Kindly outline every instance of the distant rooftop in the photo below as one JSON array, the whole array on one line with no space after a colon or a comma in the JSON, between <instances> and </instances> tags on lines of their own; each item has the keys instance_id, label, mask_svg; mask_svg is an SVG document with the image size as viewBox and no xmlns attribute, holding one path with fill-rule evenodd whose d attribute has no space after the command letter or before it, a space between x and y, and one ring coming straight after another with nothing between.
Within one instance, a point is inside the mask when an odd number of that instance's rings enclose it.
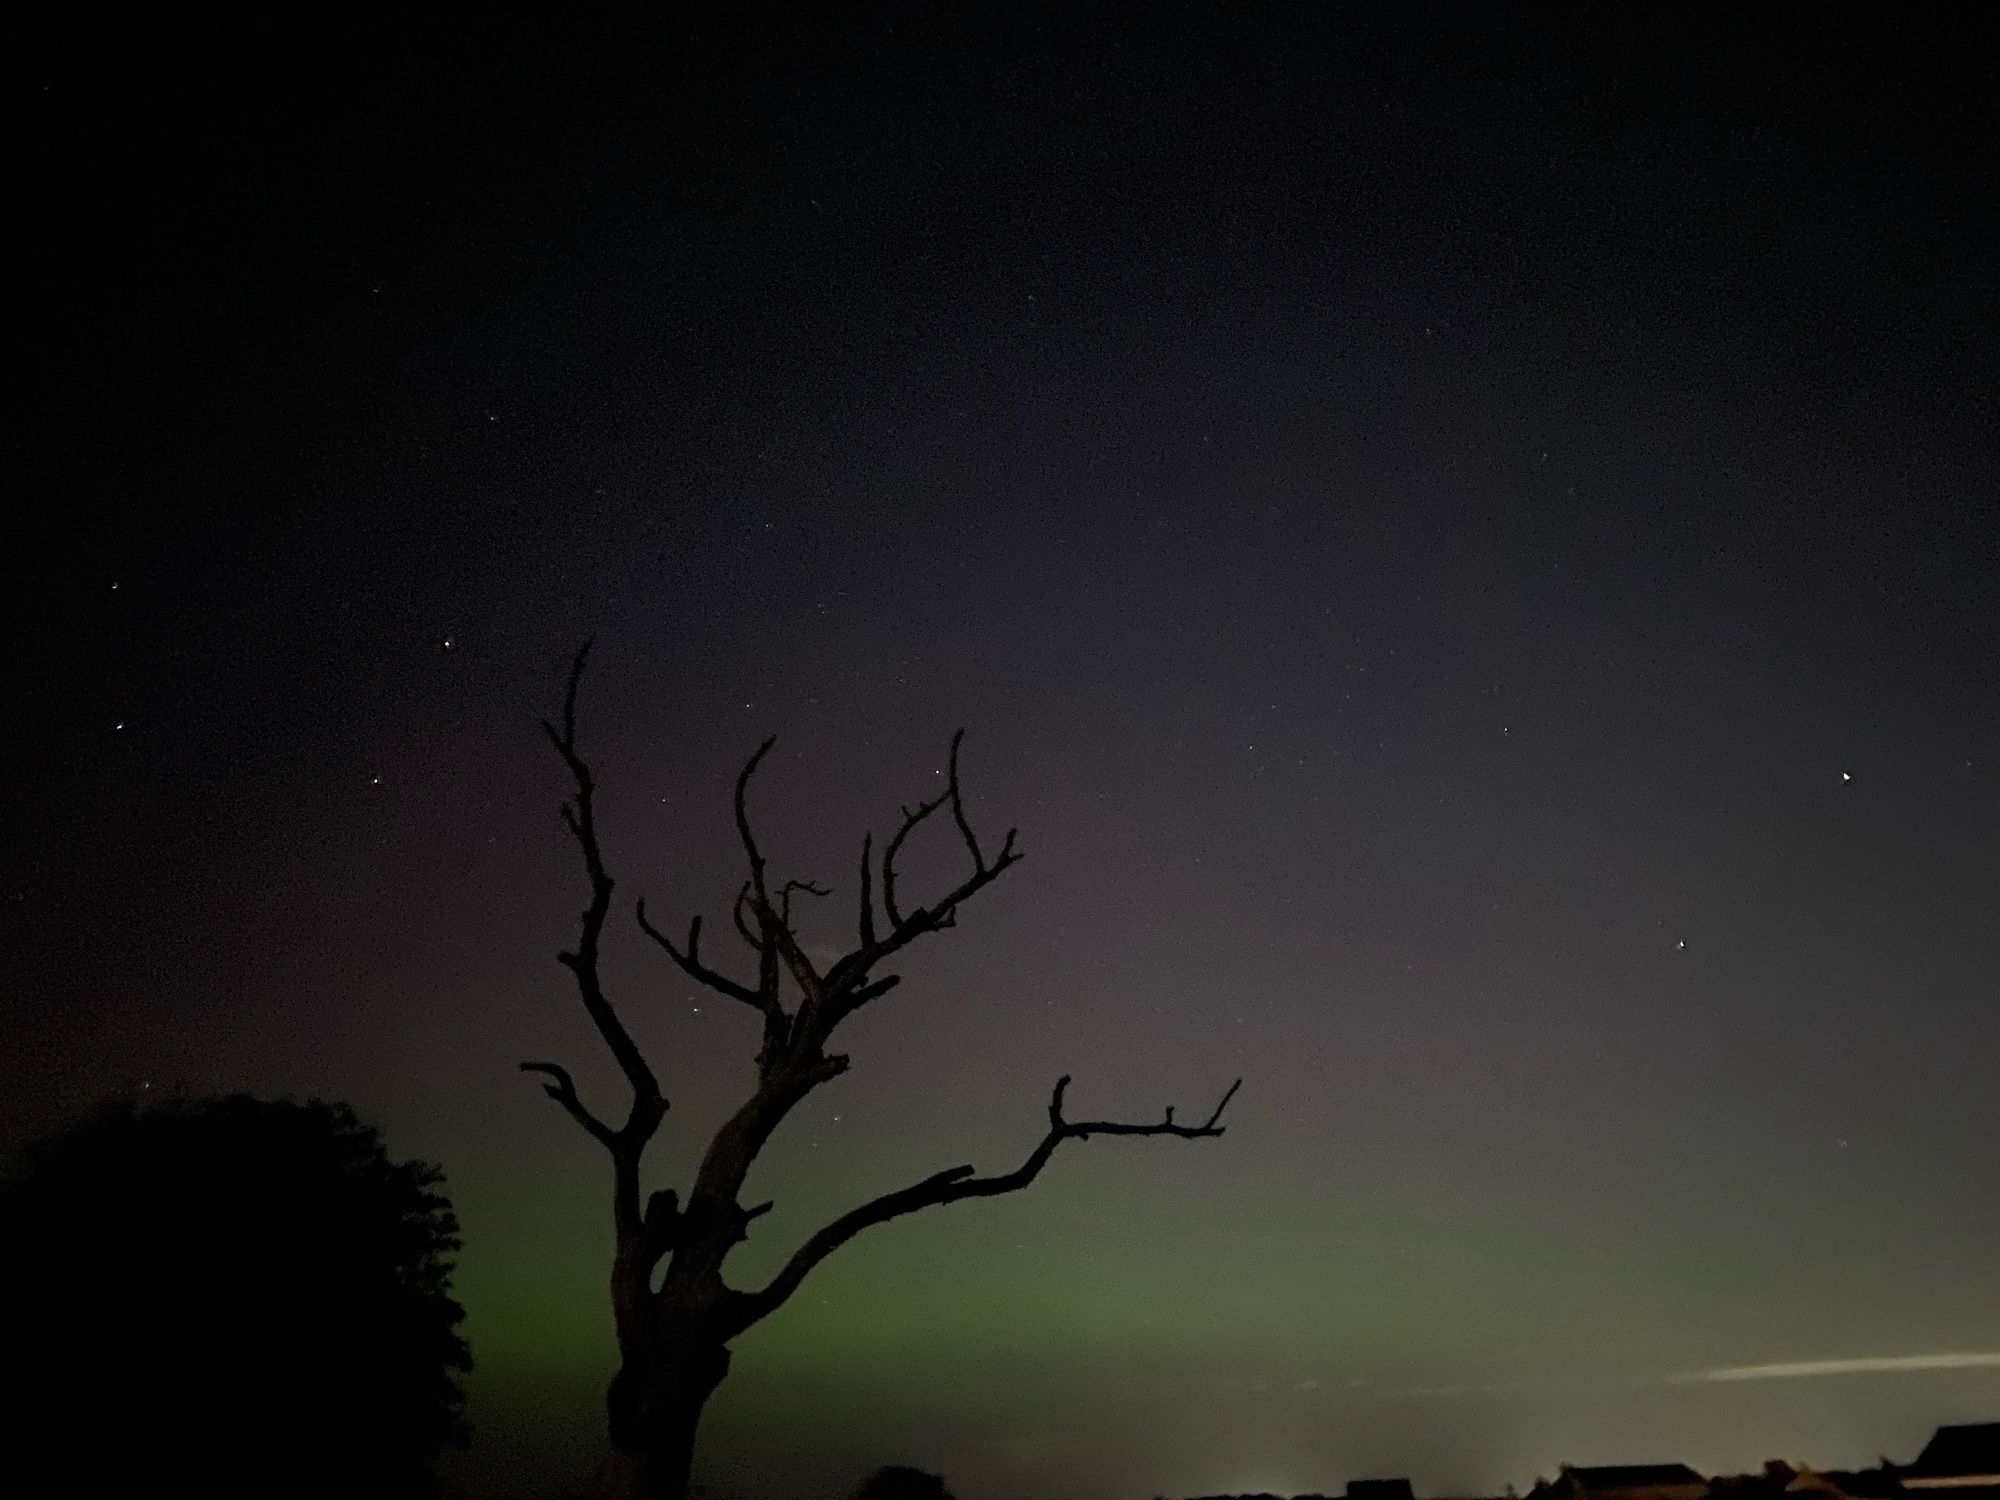
<instances>
[{"instance_id":1,"label":"distant rooftop","mask_svg":"<svg viewBox=\"0 0 2000 1500\"><path fill-rule=\"evenodd\" d=\"M1903 1471L1906 1479L1981 1477L2000 1474L2000 1422L1939 1427L1914 1464Z\"/></svg>"}]
</instances>

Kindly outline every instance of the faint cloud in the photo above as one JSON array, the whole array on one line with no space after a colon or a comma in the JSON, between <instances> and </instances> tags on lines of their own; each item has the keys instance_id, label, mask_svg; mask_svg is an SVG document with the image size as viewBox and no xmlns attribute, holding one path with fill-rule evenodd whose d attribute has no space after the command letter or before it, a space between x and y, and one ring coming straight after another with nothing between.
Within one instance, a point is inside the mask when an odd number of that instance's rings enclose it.
<instances>
[{"instance_id":1,"label":"faint cloud","mask_svg":"<svg viewBox=\"0 0 2000 1500\"><path fill-rule=\"evenodd\" d=\"M1913 1373L1982 1368L2000 1368L2000 1351L1940 1352L1914 1355L1786 1362L1727 1367L1678 1374L1667 1377L1666 1383L1678 1385L1877 1374Z\"/></svg>"}]
</instances>

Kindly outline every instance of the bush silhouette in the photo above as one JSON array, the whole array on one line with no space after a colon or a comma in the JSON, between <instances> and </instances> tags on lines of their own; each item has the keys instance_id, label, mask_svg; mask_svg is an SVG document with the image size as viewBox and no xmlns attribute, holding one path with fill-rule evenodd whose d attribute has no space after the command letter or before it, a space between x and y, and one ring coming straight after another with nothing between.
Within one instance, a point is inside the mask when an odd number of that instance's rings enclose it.
<instances>
[{"instance_id":1,"label":"bush silhouette","mask_svg":"<svg viewBox=\"0 0 2000 1500\"><path fill-rule=\"evenodd\" d=\"M24 1467L64 1493L154 1492L185 1487L208 1496L423 1495L439 1449L464 1440L457 1377L471 1366L447 1283L458 1229L435 1168L389 1160L377 1135L342 1105L234 1098L113 1107L28 1149L0 1188L0 1288L16 1402L7 1468L18 1479Z\"/></svg>"},{"instance_id":2,"label":"bush silhouette","mask_svg":"<svg viewBox=\"0 0 2000 1500\"><path fill-rule=\"evenodd\" d=\"M941 1476L906 1466L890 1466L879 1469L864 1482L855 1493L855 1500L952 1500Z\"/></svg>"}]
</instances>

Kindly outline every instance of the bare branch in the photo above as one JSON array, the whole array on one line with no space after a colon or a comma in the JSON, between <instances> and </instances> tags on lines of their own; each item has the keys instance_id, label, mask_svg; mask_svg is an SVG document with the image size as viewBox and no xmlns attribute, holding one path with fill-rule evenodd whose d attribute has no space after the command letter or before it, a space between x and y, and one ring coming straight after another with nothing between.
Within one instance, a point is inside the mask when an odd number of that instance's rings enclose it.
<instances>
[{"instance_id":1,"label":"bare branch","mask_svg":"<svg viewBox=\"0 0 2000 1500\"><path fill-rule=\"evenodd\" d=\"M901 981L901 975L891 974L863 985L847 994L843 1003L843 1014L850 1014L865 1004L897 987Z\"/></svg>"},{"instance_id":2,"label":"bare branch","mask_svg":"<svg viewBox=\"0 0 2000 1500\"><path fill-rule=\"evenodd\" d=\"M577 947L557 956L573 974L586 1011L613 1054L632 1089L632 1098L625 1124L607 1138L591 1130L613 1148L622 1179L616 1208L621 1224L638 1216L637 1200L624 1184L636 1174L636 1157L626 1158L656 1132L667 1106L656 1077L603 991L599 970L599 949L615 886L603 862L594 816L595 779L576 746L576 713L580 684L591 645L587 641L573 659L564 697L560 726L545 720L541 726L569 770L575 789L573 798L561 806L562 819L581 849L590 886L590 901L581 916ZM530 1070L550 1073L557 1080L547 1090L582 1120L567 1074L539 1065Z\"/></svg>"},{"instance_id":3,"label":"bare branch","mask_svg":"<svg viewBox=\"0 0 2000 1500\"><path fill-rule=\"evenodd\" d=\"M767 1010L774 1000L706 966L700 959L699 942L702 920L698 914L691 919L685 947L676 947L672 940L652 925L646 916L645 903L642 898L636 904L635 913L639 927L660 946L680 969L701 984L721 994L749 1005L761 1012Z\"/></svg>"},{"instance_id":4,"label":"bare branch","mask_svg":"<svg viewBox=\"0 0 2000 1500\"><path fill-rule=\"evenodd\" d=\"M1204 1124L1203 1130L1218 1126L1222 1113L1241 1086L1243 1080L1239 1077L1226 1092ZM1167 1118L1171 1123L1172 1111L1170 1106L1167 1112Z\"/></svg>"},{"instance_id":5,"label":"bare branch","mask_svg":"<svg viewBox=\"0 0 2000 1500\"><path fill-rule=\"evenodd\" d=\"M872 834L865 834L860 866L860 895L858 925L860 946L864 949L873 947L876 941L876 935L872 894Z\"/></svg>"},{"instance_id":6,"label":"bare branch","mask_svg":"<svg viewBox=\"0 0 2000 1500\"><path fill-rule=\"evenodd\" d=\"M777 1056L787 1035L791 1019L779 1000L775 950L761 949L759 986L753 989L708 967L700 959L699 942L702 919L697 915L691 919L685 948L678 947L648 921L643 899L636 904L636 918L641 929L658 944L683 971L712 990L757 1010L763 1019L763 1041L758 1057L759 1064ZM738 926L742 929L739 900Z\"/></svg>"},{"instance_id":7,"label":"bare branch","mask_svg":"<svg viewBox=\"0 0 2000 1500\"><path fill-rule=\"evenodd\" d=\"M1240 1078L1232 1084L1205 1122L1198 1127L1175 1123L1173 1106L1166 1107L1164 1121L1156 1124L1099 1121L1085 1122L1067 1122L1060 1117L1062 1098L1069 1081L1067 1075L1059 1083L1051 1102L1050 1115L1052 1126L1065 1136L1086 1139L1092 1135L1172 1135L1190 1139L1221 1135L1225 1131L1218 1123L1225 1109L1242 1084Z\"/></svg>"},{"instance_id":8,"label":"bare branch","mask_svg":"<svg viewBox=\"0 0 2000 1500\"><path fill-rule=\"evenodd\" d=\"M572 1077L564 1067L555 1063L530 1061L519 1064L521 1071L544 1074L555 1080L544 1086L545 1093L555 1100L590 1134L609 1149L616 1150L616 1132L592 1114L581 1101Z\"/></svg>"},{"instance_id":9,"label":"bare branch","mask_svg":"<svg viewBox=\"0 0 2000 1500\"><path fill-rule=\"evenodd\" d=\"M773 946L782 957L803 997L803 1003L809 1006L818 1004L823 988L822 978L789 925L773 913L771 923Z\"/></svg>"},{"instance_id":10,"label":"bare branch","mask_svg":"<svg viewBox=\"0 0 2000 1500\"><path fill-rule=\"evenodd\" d=\"M975 870L984 871L985 863L978 841L965 815L958 771L959 751L965 732L961 727L952 737L949 754L948 792L954 820L973 859Z\"/></svg>"},{"instance_id":11,"label":"bare branch","mask_svg":"<svg viewBox=\"0 0 2000 1500\"><path fill-rule=\"evenodd\" d=\"M1202 1126L1176 1125L1170 1108L1164 1121L1156 1124L1105 1121L1067 1122L1061 1110L1070 1078L1066 1075L1057 1082L1048 1109L1049 1131L1014 1171L981 1178L969 1164L944 1170L906 1188L883 1195L840 1216L807 1239L768 1285L758 1292L742 1294L734 1313L740 1326L747 1327L783 1304L821 1261L866 1228L918 1210L972 1198L996 1196L1020 1190L1032 1183L1064 1140L1094 1135L1171 1136L1187 1139L1218 1137L1225 1133L1219 1119L1242 1083L1234 1083Z\"/></svg>"},{"instance_id":12,"label":"bare branch","mask_svg":"<svg viewBox=\"0 0 2000 1500\"><path fill-rule=\"evenodd\" d=\"M758 975L756 992L782 1015L779 980L779 957L776 945L767 941L751 925L745 914L754 904L754 888L747 880L738 893L731 910L732 921L739 936L758 956Z\"/></svg>"},{"instance_id":13,"label":"bare branch","mask_svg":"<svg viewBox=\"0 0 2000 1500\"><path fill-rule=\"evenodd\" d=\"M965 813L959 773L959 758L963 730L953 736L949 755L947 787L938 796L903 810L903 820L882 854L881 885L884 911L891 929L885 937L876 935L871 901L868 864L871 842L864 841L860 946L836 962L825 975L824 988L834 998L827 1024L834 1024L880 992L866 982L870 970L920 936L955 925L958 907L1019 860L1016 829L1009 828L996 855L989 860ZM904 843L924 821L947 804L973 863L973 872L939 899L905 914L896 901L896 858Z\"/></svg>"},{"instance_id":14,"label":"bare branch","mask_svg":"<svg viewBox=\"0 0 2000 1500\"><path fill-rule=\"evenodd\" d=\"M995 859L931 904L900 918L889 934L840 958L825 974L825 988L837 998L836 1019L853 1012L868 971L925 934L954 926L958 908L1022 858L1015 848L1016 833L1011 829Z\"/></svg>"},{"instance_id":15,"label":"bare branch","mask_svg":"<svg viewBox=\"0 0 2000 1500\"><path fill-rule=\"evenodd\" d=\"M905 920L897 907L895 895L896 876L895 859L903 844L912 832L943 805L949 791L920 804L915 809L903 808L903 822L883 852L882 891L884 909L892 929L902 928Z\"/></svg>"},{"instance_id":16,"label":"bare branch","mask_svg":"<svg viewBox=\"0 0 2000 1500\"><path fill-rule=\"evenodd\" d=\"M747 787L758 766L775 744L775 736L767 738L746 762L735 783L734 798L735 819L751 872L751 884L759 902L767 908L770 904L765 875L765 861L756 842L747 813Z\"/></svg>"},{"instance_id":17,"label":"bare branch","mask_svg":"<svg viewBox=\"0 0 2000 1500\"><path fill-rule=\"evenodd\" d=\"M761 955L764 951L765 945L746 920L744 913L751 900L753 889L750 883L746 881L733 902L731 911L732 921L738 934L746 944Z\"/></svg>"},{"instance_id":18,"label":"bare branch","mask_svg":"<svg viewBox=\"0 0 2000 1500\"><path fill-rule=\"evenodd\" d=\"M797 880L787 880L781 888L779 899L779 918L788 928L791 921L791 896L794 891L822 898L832 894L829 890L809 881Z\"/></svg>"},{"instance_id":19,"label":"bare branch","mask_svg":"<svg viewBox=\"0 0 2000 1500\"><path fill-rule=\"evenodd\" d=\"M767 862L755 838L747 807L747 788L758 767L775 744L774 736L767 738L747 761L736 781L733 800L736 825L751 870L747 894L740 896L734 913L738 929L762 957L759 989L776 1001L777 989L773 960L781 957L809 1004L817 1000L821 979L790 927L790 895L795 890L826 894L810 882L787 881L774 901L768 887ZM741 915L746 904L758 930L752 935Z\"/></svg>"}]
</instances>

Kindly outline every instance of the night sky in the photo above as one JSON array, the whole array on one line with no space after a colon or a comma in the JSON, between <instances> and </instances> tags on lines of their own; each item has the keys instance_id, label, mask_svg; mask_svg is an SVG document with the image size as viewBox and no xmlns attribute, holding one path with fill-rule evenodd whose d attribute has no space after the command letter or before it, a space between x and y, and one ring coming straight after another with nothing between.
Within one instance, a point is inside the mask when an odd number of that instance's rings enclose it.
<instances>
[{"instance_id":1,"label":"night sky","mask_svg":"<svg viewBox=\"0 0 2000 1500\"><path fill-rule=\"evenodd\" d=\"M936 787L956 727L973 818L1020 831L1026 856L850 1028L853 1071L804 1105L752 1179L776 1203L734 1265L748 1283L839 1209L957 1162L1007 1169L1039 1138L1053 1078L1072 1072L1071 1113L1152 1118L1245 1079L1223 1140L1072 1143L1031 1191L873 1229L740 1344L702 1450L717 1497L834 1494L882 1462L942 1469L964 1500L1331 1489L1366 1473L1411 1474L1423 1494L1494 1492L1571 1462L1909 1459L1935 1423L2000 1417L2000 260L1989 52L1889 9L1850 29L1409 8L1152 5L1111 22L997 6L910 6L843 21L376 21L341 8L249 32L199 17L47 17L12 50L18 424L3 547L12 657L0 868L5 1144L141 1085L347 1098L403 1154L442 1162L461 1213L476 1444L456 1472L484 1493L527 1496L596 1460L609 1353L607 1165L515 1063L557 1057L607 1101L617 1078L553 954L573 937L583 873L554 812L568 785L538 730L579 641L597 639L580 726L619 896L720 924L740 877L729 779L772 733L754 804L773 861L835 887L810 918L828 949L850 934L859 837ZM668 1184L752 1083L753 1019L673 972L619 907L607 972L674 1105L651 1161ZM948 829L910 874L955 872Z\"/></svg>"}]
</instances>

